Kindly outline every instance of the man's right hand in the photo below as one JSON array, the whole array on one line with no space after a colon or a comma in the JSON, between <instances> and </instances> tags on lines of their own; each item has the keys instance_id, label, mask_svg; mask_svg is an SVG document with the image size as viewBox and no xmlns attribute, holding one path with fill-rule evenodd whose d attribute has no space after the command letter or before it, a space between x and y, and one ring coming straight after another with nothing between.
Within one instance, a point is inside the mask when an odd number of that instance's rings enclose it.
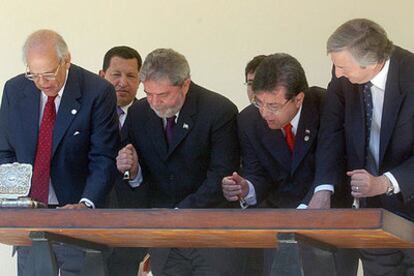
<instances>
[{"instance_id":1,"label":"man's right hand","mask_svg":"<svg viewBox=\"0 0 414 276\"><path fill-rule=\"evenodd\" d=\"M308 208L309 209L330 209L331 199L332 192L327 190L322 190L315 193L309 203Z\"/></svg>"},{"instance_id":2,"label":"man's right hand","mask_svg":"<svg viewBox=\"0 0 414 276\"><path fill-rule=\"evenodd\" d=\"M128 144L128 145L121 149L118 153L118 155L116 159L117 164L117 168L122 174L126 171L130 171L130 178L133 179L137 176L138 172L138 156L136 151L132 144Z\"/></svg>"},{"instance_id":3,"label":"man's right hand","mask_svg":"<svg viewBox=\"0 0 414 276\"><path fill-rule=\"evenodd\" d=\"M236 172L235 172L230 176L224 177L222 180L222 188L224 197L229 201L237 201L244 197L248 194L249 188L247 181Z\"/></svg>"}]
</instances>

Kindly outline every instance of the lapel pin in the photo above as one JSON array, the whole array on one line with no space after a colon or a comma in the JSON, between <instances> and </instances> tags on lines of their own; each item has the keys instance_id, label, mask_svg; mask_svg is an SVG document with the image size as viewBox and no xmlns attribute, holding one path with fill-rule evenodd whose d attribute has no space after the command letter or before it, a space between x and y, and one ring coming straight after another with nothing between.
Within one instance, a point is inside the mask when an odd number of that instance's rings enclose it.
<instances>
[{"instance_id":1,"label":"lapel pin","mask_svg":"<svg viewBox=\"0 0 414 276\"><path fill-rule=\"evenodd\" d=\"M72 116L73 115L77 114L77 110L76 109L72 109L71 112Z\"/></svg>"},{"instance_id":2,"label":"lapel pin","mask_svg":"<svg viewBox=\"0 0 414 276\"><path fill-rule=\"evenodd\" d=\"M306 129L305 132L306 134L310 134L310 130L308 129Z\"/></svg>"},{"instance_id":3,"label":"lapel pin","mask_svg":"<svg viewBox=\"0 0 414 276\"><path fill-rule=\"evenodd\" d=\"M304 140L305 142L309 141L310 138L309 135L305 135L307 136L304 136Z\"/></svg>"},{"instance_id":4,"label":"lapel pin","mask_svg":"<svg viewBox=\"0 0 414 276\"><path fill-rule=\"evenodd\" d=\"M189 129L189 125L185 123L183 123L183 129Z\"/></svg>"}]
</instances>

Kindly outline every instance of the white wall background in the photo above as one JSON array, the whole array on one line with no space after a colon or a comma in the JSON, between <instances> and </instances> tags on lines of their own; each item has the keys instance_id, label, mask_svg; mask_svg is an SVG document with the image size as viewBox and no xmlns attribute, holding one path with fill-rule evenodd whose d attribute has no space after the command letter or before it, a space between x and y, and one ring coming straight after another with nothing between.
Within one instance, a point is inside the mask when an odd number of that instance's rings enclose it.
<instances>
[{"instance_id":1,"label":"white wall background","mask_svg":"<svg viewBox=\"0 0 414 276\"><path fill-rule=\"evenodd\" d=\"M414 2L407 0L386 1L382 0L349 0L345 1L325 0L302 1L298 0L189 0L113 1L99 0L79 1L46 0L30 1L16 0L12 1L0 0L0 88L6 80L26 70L21 58L21 47L28 34L40 28L48 28L56 30L66 39L72 54L73 62L95 72L100 69L104 53L111 47L117 45L128 45L137 49L143 58L152 50L159 47L170 47L182 53L188 58L192 71L192 77L194 81L226 96L236 103L241 110L248 103L245 92L243 71L246 62L256 55L280 52L286 52L296 57L304 67L311 85L326 86L330 76L330 62L325 52L325 41L337 26L349 19L357 17L366 17L378 22L387 30L390 38L397 44L414 52L414 37L412 33ZM9 247L0 245L0 275L16 275ZM138 96L143 96L141 91Z\"/></svg>"}]
</instances>

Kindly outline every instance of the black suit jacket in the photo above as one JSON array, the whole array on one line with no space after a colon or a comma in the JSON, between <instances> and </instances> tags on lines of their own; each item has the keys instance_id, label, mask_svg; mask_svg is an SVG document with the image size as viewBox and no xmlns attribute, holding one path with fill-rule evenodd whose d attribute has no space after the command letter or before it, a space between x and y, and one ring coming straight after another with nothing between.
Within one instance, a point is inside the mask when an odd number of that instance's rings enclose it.
<instances>
[{"instance_id":1,"label":"black suit jacket","mask_svg":"<svg viewBox=\"0 0 414 276\"><path fill-rule=\"evenodd\" d=\"M157 116L150 107L146 99L142 99L130 108L126 121L129 139L136 148L143 173L144 182L149 186L151 207L207 208L215 206L224 200L221 190L221 181L223 177L229 175L239 167L239 148L237 138L236 120L237 112L236 106L223 96L207 90L195 84L191 83L185 102L179 113L178 120L173 132L173 142L167 147L163 126L162 119Z\"/></svg>"},{"instance_id":2,"label":"black suit jacket","mask_svg":"<svg viewBox=\"0 0 414 276\"><path fill-rule=\"evenodd\" d=\"M239 127L239 136L242 152L242 164L243 176L251 182L255 188L258 204L267 199L264 207L295 208L301 203L307 204L313 191L309 191L314 181L314 172L316 143L319 126L319 116L321 107L323 103L324 89L313 87L306 91L296 135L293 156L288 147L284 135L281 130L271 130L261 116L258 109L252 105L245 108L239 115L238 121Z\"/></svg>"},{"instance_id":3,"label":"black suit jacket","mask_svg":"<svg viewBox=\"0 0 414 276\"><path fill-rule=\"evenodd\" d=\"M367 200L368 207L382 207L410 219L414 220L414 128L414 55L406 50L396 47L391 56L385 91L380 136L379 171L380 175L388 171L392 173L398 182L402 192L392 196L381 195ZM343 184L337 180L344 175L346 171L364 168L365 148L365 136L363 104L362 95L363 85L352 84L345 78L336 78L334 74L328 88L325 109L321 124L321 136L318 153L317 175L315 184L320 183L332 183L338 187ZM349 182L346 186L350 193Z\"/></svg>"},{"instance_id":4,"label":"black suit jacket","mask_svg":"<svg viewBox=\"0 0 414 276\"><path fill-rule=\"evenodd\" d=\"M58 200L61 205L77 203L82 198L88 198L98 206L102 206L106 195L112 186L116 171L115 159L119 142L118 125L116 110L116 95L112 85L98 76L72 64L69 70L68 77L57 114L53 134L53 144L51 166L51 180ZM40 92L32 81L27 80L23 74L8 81L5 85L0 112L0 164L14 162L34 164L39 127L40 101Z\"/></svg>"},{"instance_id":5,"label":"black suit jacket","mask_svg":"<svg viewBox=\"0 0 414 276\"><path fill-rule=\"evenodd\" d=\"M133 188L129 185L128 181L124 180L122 174L118 173L115 182L113 189L109 195L107 207L110 208L149 208L148 191L148 186L145 182L141 185L139 187ZM128 144L128 132L126 123L125 122L120 130L121 144L121 148ZM134 99L132 106L137 103L137 99Z\"/></svg>"}]
</instances>

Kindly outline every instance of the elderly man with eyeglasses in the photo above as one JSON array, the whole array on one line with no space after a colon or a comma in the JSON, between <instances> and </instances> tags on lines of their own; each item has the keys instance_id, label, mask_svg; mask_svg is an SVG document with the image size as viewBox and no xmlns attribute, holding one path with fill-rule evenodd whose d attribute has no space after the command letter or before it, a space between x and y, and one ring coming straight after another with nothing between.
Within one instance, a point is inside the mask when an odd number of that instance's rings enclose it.
<instances>
[{"instance_id":1,"label":"elderly man with eyeglasses","mask_svg":"<svg viewBox=\"0 0 414 276\"><path fill-rule=\"evenodd\" d=\"M319 116L324 97L324 90L317 87L309 88L303 68L295 58L287 54L279 53L265 57L256 70L253 85L253 97L252 104L241 111L238 118L239 136L242 152L242 176L236 172L222 179L223 194L228 201L239 201L242 208L253 206L268 208L305 208L313 193L311 189L313 182L316 144L319 127ZM326 266L314 250L306 250L304 268L306 273L318 275L324 275ZM339 275L355 275L357 266L357 259L351 257L349 263L338 262L336 269ZM264 270L263 275L273 275L271 268L275 252L267 249L264 253Z\"/></svg>"},{"instance_id":2,"label":"elderly man with eyeglasses","mask_svg":"<svg viewBox=\"0 0 414 276\"><path fill-rule=\"evenodd\" d=\"M106 195L111 188L116 173L115 158L119 142L118 125L116 110L116 97L114 88L110 83L96 75L71 63L71 58L66 43L60 35L50 30L40 30L30 34L23 47L23 54L27 72L11 79L5 84L0 112L0 164L15 162L32 164L33 170L30 197L43 203L50 208L59 207L69 209L93 208L103 206ZM82 267L84 254L81 250L57 244L53 246L57 264L60 269L60 275L78 275ZM29 247L18 247L18 275L31 275L35 274Z\"/></svg>"}]
</instances>

